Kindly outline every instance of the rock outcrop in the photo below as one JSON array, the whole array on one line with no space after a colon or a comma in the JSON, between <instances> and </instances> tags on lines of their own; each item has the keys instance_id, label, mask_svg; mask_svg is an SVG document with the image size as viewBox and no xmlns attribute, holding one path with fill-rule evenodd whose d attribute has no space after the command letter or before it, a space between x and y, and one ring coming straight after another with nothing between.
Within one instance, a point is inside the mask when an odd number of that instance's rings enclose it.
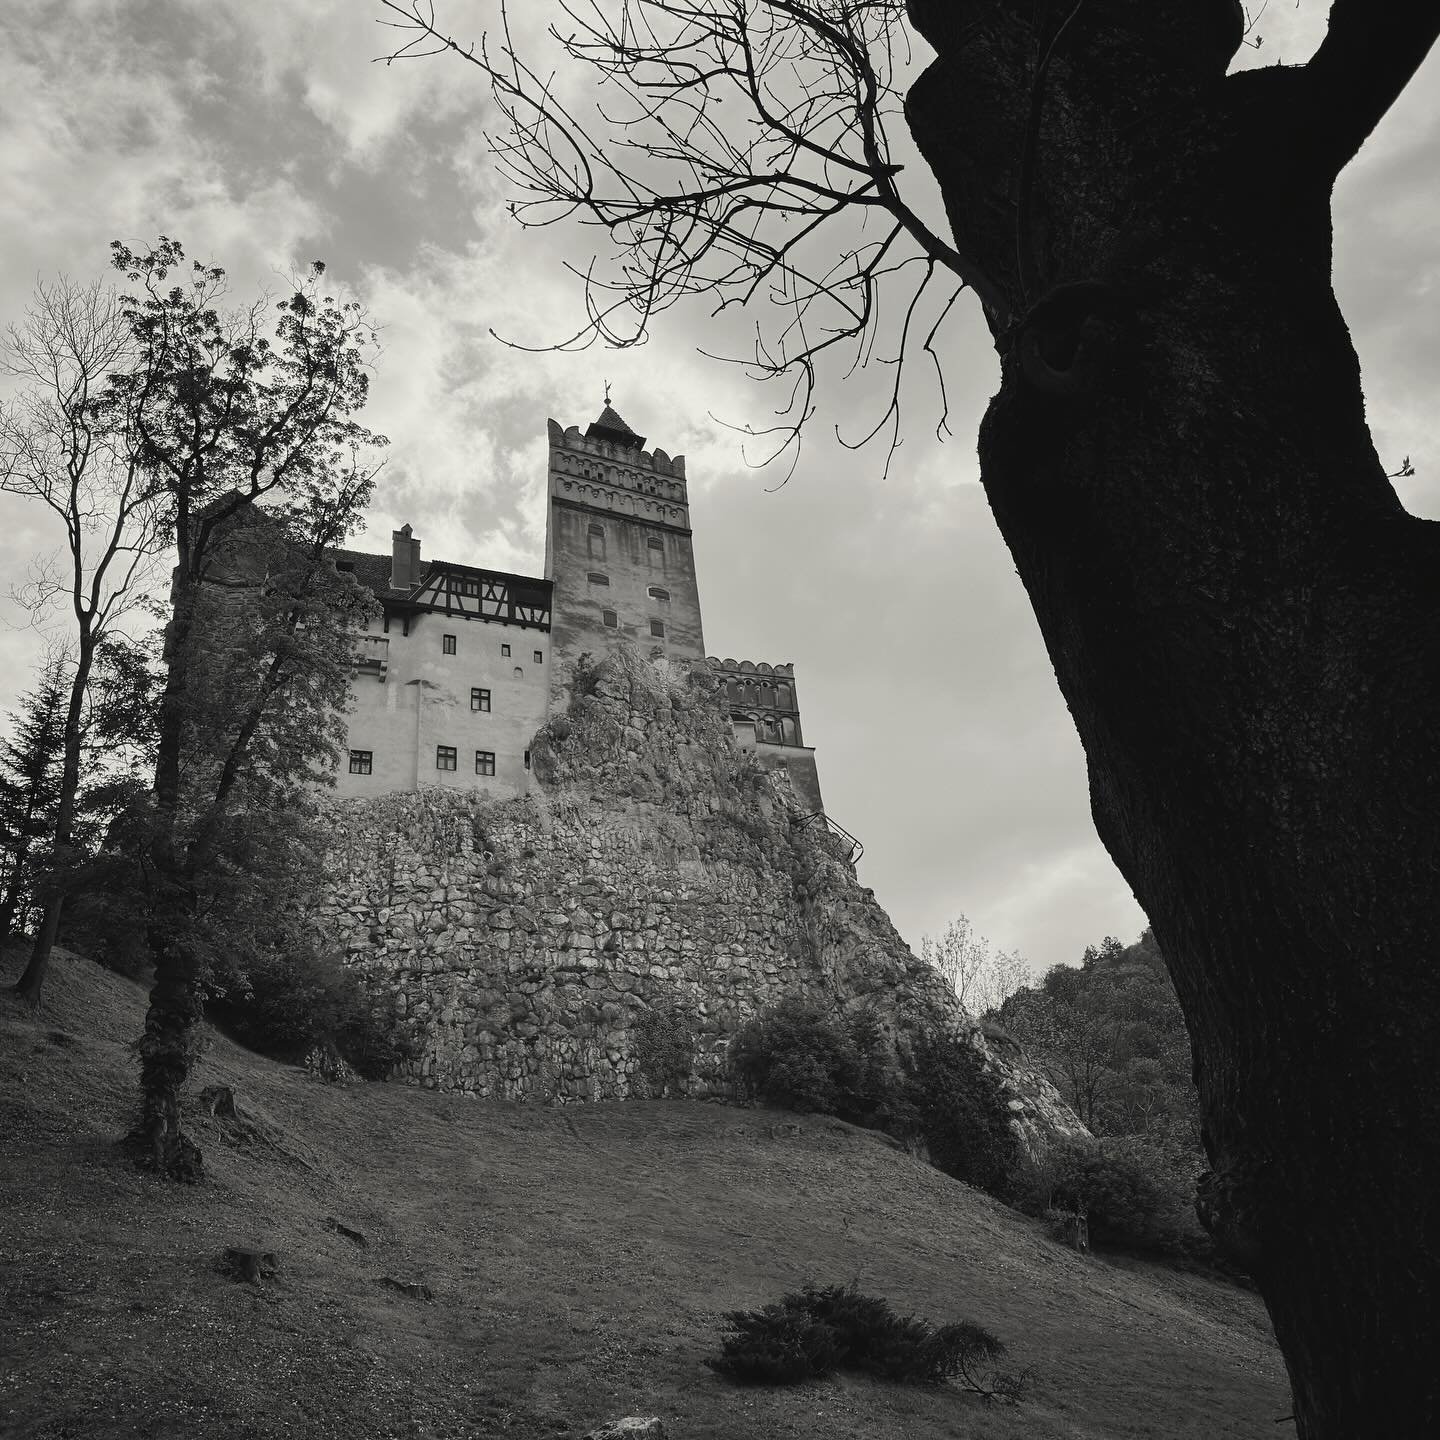
<instances>
[{"instance_id":1,"label":"rock outcrop","mask_svg":"<svg viewBox=\"0 0 1440 1440\"><path fill-rule=\"evenodd\" d=\"M725 1044L746 1019L783 996L801 993L842 1011L869 1006L896 1035L929 1026L961 1035L985 1054L1005 1086L1015 1126L1032 1148L1049 1134L1085 1132L1046 1080L1014 1054L995 1052L937 972L914 956L848 863L849 846L793 802L783 772L766 773L735 743L712 677L626 650L577 669L569 709L544 725L531 747L538 788L520 799L429 789L333 805L332 889L316 918L331 939L373 984L394 993L421 1046L406 1075L424 1085L474 1095L564 1102L652 1094L667 1086L696 1096L723 1090ZM688 1066L664 1066L655 1053L657 1034L688 1055Z\"/></svg>"}]
</instances>

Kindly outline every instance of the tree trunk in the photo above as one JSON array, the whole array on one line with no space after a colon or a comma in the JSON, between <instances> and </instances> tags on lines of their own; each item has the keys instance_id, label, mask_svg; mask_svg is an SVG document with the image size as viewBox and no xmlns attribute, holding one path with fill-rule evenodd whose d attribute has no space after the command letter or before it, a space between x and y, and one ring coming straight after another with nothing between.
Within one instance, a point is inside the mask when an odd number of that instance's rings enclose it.
<instances>
[{"instance_id":1,"label":"tree trunk","mask_svg":"<svg viewBox=\"0 0 1440 1440\"><path fill-rule=\"evenodd\" d=\"M1314 152L1322 102L1303 69L1225 78L1209 28L1225 7L1188 0L1056 9L1040 42L1027 28L1031 6L1011 7L978 35L960 23L991 7L911 0L915 17L941 54L909 96L911 127L942 185L956 239L1010 298L1010 315L991 314L1003 369L980 439L983 485L1030 599L1087 756L1096 828L1150 918L1190 1027L1210 1172L1198 1208L1218 1242L1257 1277L1289 1370L1301 1440L1440 1433L1440 965L1440 527L1405 514L1374 451L1364 419L1357 360L1331 290L1329 193L1340 160ZM1071 12L1037 85L1037 56Z\"/></svg>"},{"instance_id":2,"label":"tree trunk","mask_svg":"<svg viewBox=\"0 0 1440 1440\"><path fill-rule=\"evenodd\" d=\"M33 1007L38 1007L42 997L43 983L48 971L50 958L57 936L64 903L64 895L56 893L50 896L45 903L40 924L37 928L30 955L25 969L13 988L16 994Z\"/></svg>"}]
</instances>

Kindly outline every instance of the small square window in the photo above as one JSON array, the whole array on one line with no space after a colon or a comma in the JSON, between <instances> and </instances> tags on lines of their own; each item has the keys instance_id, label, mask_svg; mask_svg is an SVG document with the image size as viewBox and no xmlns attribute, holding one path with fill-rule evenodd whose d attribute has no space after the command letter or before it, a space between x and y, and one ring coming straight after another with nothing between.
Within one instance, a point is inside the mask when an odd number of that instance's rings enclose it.
<instances>
[{"instance_id":1,"label":"small square window","mask_svg":"<svg viewBox=\"0 0 1440 1440\"><path fill-rule=\"evenodd\" d=\"M477 774L491 776L495 775L495 753L478 749L475 753L475 770Z\"/></svg>"},{"instance_id":2,"label":"small square window","mask_svg":"<svg viewBox=\"0 0 1440 1440\"><path fill-rule=\"evenodd\" d=\"M455 771L457 767L457 751L455 747L445 746L437 746L436 753L436 769L443 771Z\"/></svg>"},{"instance_id":3,"label":"small square window","mask_svg":"<svg viewBox=\"0 0 1440 1440\"><path fill-rule=\"evenodd\" d=\"M491 712L491 693L488 689L478 688L472 688L470 694L470 707L473 712Z\"/></svg>"},{"instance_id":4,"label":"small square window","mask_svg":"<svg viewBox=\"0 0 1440 1440\"><path fill-rule=\"evenodd\" d=\"M500 647L500 652L502 657L509 657L511 654L511 646L507 643L502 643Z\"/></svg>"},{"instance_id":5,"label":"small square window","mask_svg":"<svg viewBox=\"0 0 1440 1440\"><path fill-rule=\"evenodd\" d=\"M442 638L442 653L452 655L457 653L456 635L452 634L445 634Z\"/></svg>"},{"instance_id":6,"label":"small square window","mask_svg":"<svg viewBox=\"0 0 1440 1440\"><path fill-rule=\"evenodd\" d=\"M664 638L665 634L665 622L653 618L650 622L650 634L654 637Z\"/></svg>"},{"instance_id":7,"label":"small square window","mask_svg":"<svg viewBox=\"0 0 1440 1440\"><path fill-rule=\"evenodd\" d=\"M602 612L602 619L603 623L606 628L618 628L618 617L617 612L607 609Z\"/></svg>"},{"instance_id":8,"label":"small square window","mask_svg":"<svg viewBox=\"0 0 1440 1440\"><path fill-rule=\"evenodd\" d=\"M349 753L349 774L372 774L373 752L369 751L351 749Z\"/></svg>"},{"instance_id":9,"label":"small square window","mask_svg":"<svg viewBox=\"0 0 1440 1440\"><path fill-rule=\"evenodd\" d=\"M533 651L534 662L537 664L543 663L543 651L538 649Z\"/></svg>"}]
</instances>

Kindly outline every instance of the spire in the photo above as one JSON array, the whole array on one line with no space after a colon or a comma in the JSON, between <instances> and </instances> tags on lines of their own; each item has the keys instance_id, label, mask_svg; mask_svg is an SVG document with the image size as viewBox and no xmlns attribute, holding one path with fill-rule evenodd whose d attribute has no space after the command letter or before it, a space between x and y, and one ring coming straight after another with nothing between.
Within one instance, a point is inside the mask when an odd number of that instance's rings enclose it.
<instances>
[{"instance_id":1,"label":"spire","mask_svg":"<svg viewBox=\"0 0 1440 1440\"><path fill-rule=\"evenodd\" d=\"M643 449L645 442L644 437L636 435L609 402L609 385L607 381L604 407L597 420L588 427L586 433L587 438L604 440L618 445L624 448Z\"/></svg>"}]
</instances>

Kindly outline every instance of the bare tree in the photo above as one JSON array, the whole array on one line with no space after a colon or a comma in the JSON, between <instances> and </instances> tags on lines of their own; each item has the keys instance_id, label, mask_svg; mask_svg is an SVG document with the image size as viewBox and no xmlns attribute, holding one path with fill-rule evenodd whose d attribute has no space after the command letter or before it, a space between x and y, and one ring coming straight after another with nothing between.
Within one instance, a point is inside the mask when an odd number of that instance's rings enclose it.
<instances>
[{"instance_id":1,"label":"bare tree","mask_svg":"<svg viewBox=\"0 0 1440 1440\"><path fill-rule=\"evenodd\" d=\"M63 610L71 655L60 773L48 858L49 881L28 964L14 989L32 1004L38 1004L66 896L62 879L72 857L77 798L82 782L83 718L97 654L117 625L155 588L154 560L164 541L164 500L117 420L108 385L133 359L133 336L112 290L98 282L85 285L65 278L39 285L23 323L10 327L0 357L0 370L18 383L14 397L0 406L0 489L46 508L62 542L58 557L32 571L30 583L10 593L41 624Z\"/></svg>"},{"instance_id":2,"label":"bare tree","mask_svg":"<svg viewBox=\"0 0 1440 1440\"><path fill-rule=\"evenodd\" d=\"M992 950L990 942L976 931L967 917L961 914L938 936L922 935L920 957L936 967L954 990L961 1003L975 1015L984 1015L1000 1008L1007 998L1027 983L1030 978L1029 966L1018 952Z\"/></svg>"},{"instance_id":3,"label":"bare tree","mask_svg":"<svg viewBox=\"0 0 1440 1440\"><path fill-rule=\"evenodd\" d=\"M395 56L445 49L482 68L509 123L494 142L530 222L571 211L605 229L618 250L618 277L590 267L585 338L632 339L663 306L694 292L774 306L753 357L762 373L798 374L801 419L818 352L866 343L879 322L878 285L919 275L927 286L889 305L904 340L934 333L917 315L934 279L942 319L957 286L975 290L1000 357L1001 382L980 432L981 481L1035 613L1085 750L1098 832L1150 918L1192 1032L1210 1172L1202 1183L1201 1215L1221 1246L1256 1275L1289 1368L1302 1440L1440 1431L1440 1210L1440 1080L1434 1064L1440 994L1440 771L1433 754L1440 723L1440 530L1404 512L1367 429L1355 355L1331 287L1330 190L1435 43L1440 7L1411 0L1332 0L1326 37L1308 64L1226 73L1246 27L1238 0L909 0L903 17L897 0L559 0L555 41L601 85L604 109L567 107L563 78L515 53L503 16L492 44L453 41L427 4L383 0L390 21L410 28ZM897 111L892 57L903 52L906 17L937 54L905 95L904 116L945 200L949 239L927 230L901 200L886 128ZM861 246L842 238L858 216L882 227Z\"/></svg>"}]
</instances>

